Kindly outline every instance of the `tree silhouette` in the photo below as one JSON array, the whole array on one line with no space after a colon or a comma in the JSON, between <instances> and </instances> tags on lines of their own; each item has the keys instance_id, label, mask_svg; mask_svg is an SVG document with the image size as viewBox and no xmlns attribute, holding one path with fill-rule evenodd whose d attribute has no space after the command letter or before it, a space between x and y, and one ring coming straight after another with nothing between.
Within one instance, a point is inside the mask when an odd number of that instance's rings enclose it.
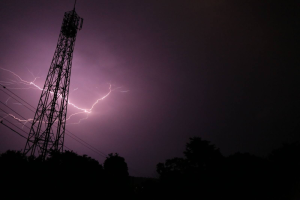
<instances>
[{"instance_id":1,"label":"tree silhouette","mask_svg":"<svg viewBox=\"0 0 300 200\"><path fill-rule=\"evenodd\" d=\"M108 154L108 156L104 162L103 166L104 168L106 188L106 192L108 193L110 198L117 198L121 197L123 198L129 195L130 191L129 182L129 176L127 163L126 163L124 158L120 156L116 153L115 154L111 153L112 154Z\"/></svg>"},{"instance_id":2,"label":"tree silhouette","mask_svg":"<svg viewBox=\"0 0 300 200\"><path fill-rule=\"evenodd\" d=\"M228 156L223 164L223 180L221 180L223 185L224 193L228 198L235 199L241 199L242 196L244 200L245 199L268 199L267 194L270 196L271 191L269 185L268 173L268 168L267 161L260 157L246 153L242 153L238 152L234 154L229 156ZM243 197L245 193L247 196Z\"/></svg>"},{"instance_id":3,"label":"tree silhouette","mask_svg":"<svg viewBox=\"0 0 300 200\"><path fill-rule=\"evenodd\" d=\"M115 154L111 153L112 154L108 154L108 156L104 162L104 168L105 172L111 176L120 177L127 177L129 176L127 163L126 163L124 158L120 156L116 153Z\"/></svg>"},{"instance_id":4,"label":"tree silhouette","mask_svg":"<svg viewBox=\"0 0 300 200\"><path fill-rule=\"evenodd\" d=\"M289 144L285 143L279 148L272 151L268 157L270 164L270 168L269 170L272 175L270 175L270 178L274 193L278 198L285 199L291 199L294 194L299 191L300 185L300 170L299 172L300 164L300 142L294 142ZM298 198L293 197L296 199L300 198L298 193Z\"/></svg>"},{"instance_id":5,"label":"tree silhouette","mask_svg":"<svg viewBox=\"0 0 300 200\"><path fill-rule=\"evenodd\" d=\"M100 192L110 198L117 196L127 197L131 191L128 182L128 168L124 158L116 154L109 154L105 161L105 170L97 161L86 155L81 156L72 151L66 151L62 153L57 151L50 152L48 157L44 162L38 157L31 156L27 157L19 151L7 151L4 153L0 154L0 177L1 191L2 195L9 195L10 197L31 199L37 196L42 196L46 195L50 198L57 198L57 193L62 198L83 198L92 199ZM34 190L34 194L30 191Z\"/></svg>"},{"instance_id":6,"label":"tree silhouette","mask_svg":"<svg viewBox=\"0 0 300 200\"><path fill-rule=\"evenodd\" d=\"M186 171L187 165L188 164L186 159L182 158L176 158L178 157L171 159L167 159L165 163L161 163L157 164L157 171L160 175L164 175L166 173L182 173Z\"/></svg>"},{"instance_id":7,"label":"tree silhouette","mask_svg":"<svg viewBox=\"0 0 300 200\"><path fill-rule=\"evenodd\" d=\"M1 154L0 155L0 163L1 167L19 167L21 165L25 165L27 162L27 158L19 151L17 151L9 150Z\"/></svg>"},{"instance_id":8,"label":"tree silhouette","mask_svg":"<svg viewBox=\"0 0 300 200\"><path fill-rule=\"evenodd\" d=\"M24 185L26 182L26 176L28 168L27 165L28 164L27 159L21 152L22 151L16 151L8 150L0 155L0 169L1 176L0 180L1 190L1 195L3 195L8 194L10 198L14 199L15 198L19 198L21 193L25 191L23 187L18 188L18 192L16 192L16 184L20 185ZM4 196L1 197L4 198Z\"/></svg>"},{"instance_id":9,"label":"tree silhouette","mask_svg":"<svg viewBox=\"0 0 300 200\"><path fill-rule=\"evenodd\" d=\"M186 149L184 152L184 154L189 163L191 167L204 170L211 167L215 166L222 158L223 157L219 149L217 149L214 145L209 142L211 141L203 140L199 137L192 137L191 139L190 137L190 142L186 144Z\"/></svg>"},{"instance_id":10,"label":"tree silhouette","mask_svg":"<svg viewBox=\"0 0 300 200\"><path fill-rule=\"evenodd\" d=\"M157 171L160 175L164 175L166 173L176 172L185 173L190 173L192 169L192 171L197 172L210 169L214 167L219 163L220 163L223 157L219 150L212 144L207 140L203 140L198 137L190 137L190 142L186 144L186 148L184 152L185 158L177 158L169 159L164 163L159 163L157 166Z\"/></svg>"},{"instance_id":11,"label":"tree silhouette","mask_svg":"<svg viewBox=\"0 0 300 200\"><path fill-rule=\"evenodd\" d=\"M212 195L212 190L215 190L219 187L216 180L220 175L221 164L223 159L223 157L219 150L212 144L208 140L203 140L198 137L191 137L189 143L186 144L186 148L184 152L185 158L177 158L169 159L164 163L157 163L157 171L160 175L161 180L166 193L173 194L175 198L178 195L183 195L191 197L195 195L199 192L199 188L201 188L202 197L208 197Z\"/></svg>"},{"instance_id":12,"label":"tree silhouette","mask_svg":"<svg viewBox=\"0 0 300 200\"><path fill-rule=\"evenodd\" d=\"M186 145L184 153L185 158L178 158L168 159L163 163L157 163L157 171L160 176L161 191L165 198L175 198L181 195L185 198L196 197L204 199L220 199L227 198L232 200L245 199L264 199L285 200L300 199L300 195L299 191L300 187L300 143L296 142L289 144L283 144L283 146L273 151L267 158L255 156L248 153L236 153L227 157L223 157L219 150L211 143L198 137L192 137Z\"/></svg>"}]
</instances>

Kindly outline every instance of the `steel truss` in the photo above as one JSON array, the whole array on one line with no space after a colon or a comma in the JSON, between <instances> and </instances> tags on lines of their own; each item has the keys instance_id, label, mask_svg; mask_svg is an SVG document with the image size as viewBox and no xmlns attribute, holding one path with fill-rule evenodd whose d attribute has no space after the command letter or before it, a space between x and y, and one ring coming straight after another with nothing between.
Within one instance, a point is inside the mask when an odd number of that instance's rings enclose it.
<instances>
[{"instance_id":1,"label":"steel truss","mask_svg":"<svg viewBox=\"0 0 300 200\"><path fill-rule=\"evenodd\" d=\"M73 54L77 32L77 31L82 29L83 19L75 12L75 8L71 11L65 12L56 49L49 70L38 104L24 150L25 155L41 156L44 161L50 151L53 150L62 152L64 145L64 139L66 124L66 120L68 100L70 82L72 63Z\"/></svg>"}]
</instances>

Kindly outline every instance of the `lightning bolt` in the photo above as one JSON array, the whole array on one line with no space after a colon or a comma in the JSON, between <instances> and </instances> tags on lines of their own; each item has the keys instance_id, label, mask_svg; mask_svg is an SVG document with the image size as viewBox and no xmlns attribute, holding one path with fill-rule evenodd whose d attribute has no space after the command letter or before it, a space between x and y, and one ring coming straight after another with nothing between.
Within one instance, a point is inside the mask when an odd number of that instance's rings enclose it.
<instances>
[{"instance_id":1,"label":"lightning bolt","mask_svg":"<svg viewBox=\"0 0 300 200\"><path fill-rule=\"evenodd\" d=\"M114 89L112 89L112 86L109 82L109 86L108 90L110 90L103 96L95 101L90 108L82 108L76 105L69 100L68 99L68 104L82 112L78 112L70 115L66 120L66 121L71 119L73 116L81 114L86 114L86 117L85 117L81 119L76 123L69 123L72 124L78 124L82 121L87 119L89 114L90 114L96 105L101 101L108 97L111 93L113 91L122 87L118 87ZM34 79L33 81L27 81L21 78L19 75L12 71L7 69L3 68L0 67L1 70L8 72L18 79L18 82L17 82L14 80L10 80L10 82L4 81L0 81L0 82L5 84L8 85L12 85L16 83L18 83L29 86L31 86L32 87L20 88L7 88L10 89L17 89L22 90L33 89L37 89L42 91L43 89L34 83L39 77L35 77L33 73L28 69L27 69ZM22 120L11 114L8 115L17 120L21 122L24 122L23 127L28 122L34 120L32 119ZM62 98L61 95L62 94L59 94L59 98ZM77 88L72 91L75 91L79 88ZM53 94L53 92L49 92L52 94ZM8 101L7 99L6 103ZM45 90L47 89L46 87Z\"/></svg>"},{"instance_id":2,"label":"lightning bolt","mask_svg":"<svg viewBox=\"0 0 300 200\"><path fill-rule=\"evenodd\" d=\"M6 100L5 104L7 105L8 102L11 97L10 97Z\"/></svg>"},{"instance_id":3,"label":"lightning bolt","mask_svg":"<svg viewBox=\"0 0 300 200\"><path fill-rule=\"evenodd\" d=\"M18 121L23 123L22 129L23 127L24 129L24 125L25 126L27 122L32 121L33 121L33 119L29 119L25 120L18 118L15 116L11 114L7 114L7 115L1 118L0 121L1 121L6 118L9 117L11 117Z\"/></svg>"},{"instance_id":4,"label":"lightning bolt","mask_svg":"<svg viewBox=\"0 0 300 200\"><path fill-rule=\"evenodd\" d=\"M80 124L81 121L88 119L88 113L85 118L81 118L78 122L74 123L70 123L67 125L76 124ZM79 114L80 113L75 113L75 114ZM68 120L67 118L66 122ZM85 112L80 112L83 113ZM74 115L74 114L73 114L73 115Z\"/></svg>"}]
</instances>

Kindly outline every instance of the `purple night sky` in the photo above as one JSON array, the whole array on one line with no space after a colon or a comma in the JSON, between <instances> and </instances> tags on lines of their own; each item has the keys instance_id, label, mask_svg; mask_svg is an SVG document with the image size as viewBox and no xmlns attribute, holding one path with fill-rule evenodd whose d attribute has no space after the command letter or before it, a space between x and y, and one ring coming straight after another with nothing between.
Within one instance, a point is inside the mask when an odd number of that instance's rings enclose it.
<instances>
[{"instance_id":1,"label":"purple night sky","mask_svg":"<svg viewBox=\"0 0 300 200\"><path fill-rule=\"evenodd\" d=\"M281 2L267 1L228 1L217 0L201 1L194 0L182 1L173 0L155 1L104 1L78 0L75 11L84 19L83 28L78 32L74 51L69 99L78 106L88 108L98 99L108 92L110 82L115 90L106 98L97 104L87 119L76 125L72 124L87 115L78 115L67 122L67 129L93 146L106 153L116 152L125 159L129 167L130 175L136 176L157 177L156 164L174 156L181 157L189 137L198 136L215 144L225 156L240 151L260 155L266 155L284 142L291 142L299 140L299 104L299 15L300 3L296 1ZM27 81L33 81L34 76L39 76L35 83L42 88L56 47L64 13L73 9L74 0L59 1L31 0L24 1L2 0L0 4L0 67L13 71ZM20 150L24 148L26 140L0 124L0 154L9 149ZM102 164L105 159L67 136L64 143L78 154L86 154L96 159ZM26 117L33 118L34 114L12 99L0 90L0 100ZM11 89L32 105L37 106L41 91L32 89ZM0 69L0 81L18 81L11 73ZM15 83L7 88L28 88L28 86ZM68 106L68 115L79 111ZM0 108L9 111L1 103ZM11 119L18 127L23 126ZM0 111L0 116L5 117L4 113Z\"/></svg>"}]
</instances>

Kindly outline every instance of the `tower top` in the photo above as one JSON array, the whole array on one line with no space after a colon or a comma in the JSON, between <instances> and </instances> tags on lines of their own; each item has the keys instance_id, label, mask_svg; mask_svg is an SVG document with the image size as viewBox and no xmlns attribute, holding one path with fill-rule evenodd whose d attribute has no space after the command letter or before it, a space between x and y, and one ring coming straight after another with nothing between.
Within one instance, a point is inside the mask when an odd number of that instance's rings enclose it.
<instances>
[{"instance_id":1,"label":"tower top","mask_svg":"<svg viewBox=\"0 0 300 200\"><path fill-rule=\"evenodd\" d=\"M75 10L76 2L78 0L75 0L74 7L73 9Z\"/></svg>"}]
</instances>

